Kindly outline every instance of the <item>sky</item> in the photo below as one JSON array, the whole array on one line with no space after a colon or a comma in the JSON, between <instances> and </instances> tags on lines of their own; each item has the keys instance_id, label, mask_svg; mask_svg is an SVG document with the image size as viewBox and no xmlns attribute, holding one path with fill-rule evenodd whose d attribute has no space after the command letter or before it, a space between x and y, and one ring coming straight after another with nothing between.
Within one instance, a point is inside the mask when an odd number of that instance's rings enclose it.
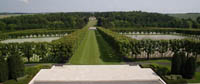
<instances>
[{"instance_id":1,"label":"sky","mask_svg":"<svg viewBox=\"0 0 200 84\"><path fill-rule=\"evenodd\" d=\"M8 12L12 13L14 12L33 13L52 12L96 12L115 11L142 11L149 12L168 13L200 13L200 0L0 0L0 13L4 12Z\"/></svg>"}]
</instances>

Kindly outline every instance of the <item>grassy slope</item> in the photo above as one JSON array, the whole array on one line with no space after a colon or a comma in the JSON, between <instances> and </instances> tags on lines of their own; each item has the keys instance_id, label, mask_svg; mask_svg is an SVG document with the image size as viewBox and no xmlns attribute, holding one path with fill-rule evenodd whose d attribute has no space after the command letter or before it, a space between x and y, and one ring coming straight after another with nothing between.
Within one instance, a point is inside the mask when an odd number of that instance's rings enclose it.
<instances>
[{"instance_id":1,"label":"grassy slope","mask_svg":"<svg viewBox=\"0 0 200 84\"><path fill-rule=\"evenodd\" d=\"M196 18L200 16L200 13L179 13L181 14L177 13L179 14L168 14L169 16L173 16L174 17L187 19L190 18L194 20L196 20Z\"/></svg>"}]
</instances>

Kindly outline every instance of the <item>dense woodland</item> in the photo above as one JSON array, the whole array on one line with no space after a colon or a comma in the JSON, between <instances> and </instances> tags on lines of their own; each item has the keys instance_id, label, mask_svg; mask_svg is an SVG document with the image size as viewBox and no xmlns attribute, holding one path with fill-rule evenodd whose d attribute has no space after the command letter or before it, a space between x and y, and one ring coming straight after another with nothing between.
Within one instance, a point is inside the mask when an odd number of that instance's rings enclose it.
<instances>
[{"instance_id":1,"label":"dense woodland","mask_svg":"<svg viewBox=\"0 0 200 84\"><path fill-rule=\"evenodd\" d=\"M13 31L17 30L34 29L61 29L82 28L87 24L88 20L90 14L88 13L53 13L51 14L42 14L24 15L12 17L4 18L5 19L0 19L0 31Z\"/></svg>"},{"instance_id":2,"label":"dense woodland","mask_svg":"<svg viewBox=\"0 0 200 84\"><path fill-rule=\"evenodd\" d=\"M174 28L200 28L200 24L199 19L195 20L189 19L181 19L170 16L166 15L168 14L151 13L143 12L139 11L135 11L133 12L111 12L99 13L95 13L95 15L98 19L98 26L102 26L108 28L116 28L120 27L127 28L125 27L131 28L136 27L134 28L147 27L153 27Z\"/></svg>"},{"instance_id":3,"label":"dense woodland","mask_svg":"<svg viewBox=\"0 0 200 84\"><path fill-rule=\"evenodd\" d=\"M15 16L2 19L0 19L0 31L13 31L17 30L34 29L68 29L73 28L71 29L78 28L84 28L82 27L86 24L87 24L89 16L93 16L97 17L98 21L98 26L100 26L108 28L116 28L120 27L127 28L131 28L150 27L175 28L200 28L200 18L199 16L196 20L188 19L182 19L173 17L166 14L154 13L150 13L138 11L134 11L132 12L108 12L82 13L59 13L41 14L23 15L19 16Z\"/></svg>"}]
</instances>

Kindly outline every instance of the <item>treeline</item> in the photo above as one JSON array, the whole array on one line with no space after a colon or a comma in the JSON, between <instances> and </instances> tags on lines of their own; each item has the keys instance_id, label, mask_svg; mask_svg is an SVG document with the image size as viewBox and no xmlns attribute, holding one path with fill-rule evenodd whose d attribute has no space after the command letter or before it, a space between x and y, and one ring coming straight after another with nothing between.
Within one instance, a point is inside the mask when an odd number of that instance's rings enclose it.
<instances>
[{"instance_id":1,"label":"treeline","mask_svg":"<svg viewBox=\"0 0 200 84\"><path fill-rule=\"evenodd\" d=\"M184 34L191 35L200 35L200 30L198 29L189 29L183 28L185 29L177 28L111 28L112 31L124 33L135 32L139 32L139 33L143 32L144 33L148 33L152 32L165 34L176 33Z\"/></svg>"},{"instance_id":2,"label":"treeline","mask_svg":"<svg viewBox=\"0 0 200 84\"><path fill-rule=\"evenodd\" d=\"M102 26L106 28L116 28L121 27L130 28L136 27L134 28L145 27L159 27L170 28L168 27L175 28L200 28L200 24L199 19L195 20L189 19L181 19L172 17L165 14L154 13L150 13L138 11L134 11L132 12L109 12L99 13L95 13L96 18L97 16L98 22L98 26Z\"/></svg>"},{"instance_id":3,"label":"treeline","mask_svg":"<svg viewBox=\"0 0 200 84\"><path fill-rule=\"evenodd\" d=\"M155 57L157 58L169 58L169 56L164 56L164 53L171 51L173 54L174 52L172 64L173 69L172 70L172 74L179 74L183 75L184 78L192 78L194 75L196 65L195 67L196 60L200 54L200 50L199 52L200 46L200 41L194 40L185 39L181 40L136 40L119 34L115 32L113 32L107 29L102 28L98 28L98 30L104 37L107 42L125 59L125 61L133 60L137 60L139 58L146 59L150 59L154 58L152 55L156 52L158 52L162 55L159 57ZM146 54L147 55L143 57L139 57L141 56L140 54L145 52ZM179 72L180 70L184 71L182 69L185 69L185 72L181 73ZM178 54L177 56L177 53L184 53L180 55ZM176 57L179 56L179 58ZM183 63L184 66L182 66ZM175 68L175 72L174 69L174 67ZM192 68L191 69L191 70L188 69ZM175 66L180 66L178 67ZM182 59L183 57L183 61ZM180 68L181 65L181 69Z\"/></svg>"},{"instance_id":4,"label":"treeline","mask_svg":"<svg viewBox=\"0 0 200 84\"><path fill-rule=\"evenodd\" d=\"M0 19L0 31L13 31L17 30L34 29L39 29L43 28L44 29L61 29L78 28L82 28L87 24L88 20L88 19L90 15L89 13L53 13L49 14L42 14L24 15L19 16L4 18L5 19Z\"/></svg>"},{"instance_id":5,"label":"treeline","mask_svg":"<svg viewBox=\"0 0 200 84\"><path fill-rule=\"evenodd\" d=\"M19 31L11 32L1 33L0 36L0 40L3 40L13 38L23 37L24 35L24 37L27 36L32 36L30 35L38 37L43 37L43 35L48 36L46 35L51 35L62 34L63 35L67 33L68 34L69 34L76 30L76 29L61 30L55 30L41 29L30 29L32 30L27 30Z\"/></svg>"}]
</instances>

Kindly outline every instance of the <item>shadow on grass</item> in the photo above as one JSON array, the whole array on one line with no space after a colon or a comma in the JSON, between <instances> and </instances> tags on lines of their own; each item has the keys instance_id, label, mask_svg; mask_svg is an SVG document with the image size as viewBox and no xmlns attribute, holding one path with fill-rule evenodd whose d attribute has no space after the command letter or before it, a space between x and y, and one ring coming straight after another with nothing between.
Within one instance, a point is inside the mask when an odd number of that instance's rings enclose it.
<instances>
[{"instance_id":1,"label":"shadow on grass","mask_svg":"<svg viewBox=\"0 0 200 84\"><path fill-rule=\"evenodd\" d=\"M164 58L151 58L147 60L146 58L143 58L131 59L132 62L143 61L156 61L163 60L167 60L171 61L172 58L171 57L168 57Z\"/></svg>"},{"instance_id":2,"label":"shadow on grass","mask_svg":"<svg viewBox=\"0 0 200 84\"><path fill-rule=\"evenodd\" d=\"M96 37L98 44L100 52L100 58L105 62L112 62L117 63L121 62L121 57L118 55L117 54L114 50L115 49L111 49L113 48L106 42L98 31L95 31Z\"/></svg>"}]
</instances>

